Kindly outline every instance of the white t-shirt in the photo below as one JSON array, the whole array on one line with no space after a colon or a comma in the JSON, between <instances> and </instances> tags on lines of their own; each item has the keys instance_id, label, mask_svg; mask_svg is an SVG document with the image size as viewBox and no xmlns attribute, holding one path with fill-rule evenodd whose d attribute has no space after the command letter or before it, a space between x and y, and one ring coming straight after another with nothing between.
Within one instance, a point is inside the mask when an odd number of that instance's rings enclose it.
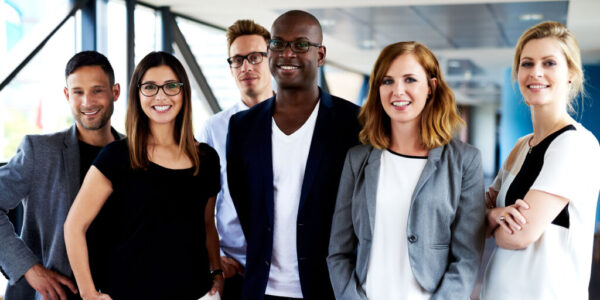
<instances>
[{"instance_id":1,"label":"white t-shirt","mask_svg":"<svg viewBox=\"0 0 600 300\"><path fill-rule=\"evenodd\" d=\"M412 196L416 185L427 161L427 157L418 157L399 155L388 150L382 152L377 190L375 220L374 230L366 282L363 287L369 299L373 300L404 299L429 299L430 295L417 282L413 275L409 260L407 240L407 225Z\"/></svg>"},{"instance_id":2,"label":"white t-shirt","mask_svg":"<svg viewBox=\"0 0 600 300\"><path fill-rule=\"evenodd\" d=\"M600 184L600 148L594 135L579 124L575 124L575 130L564 131L553 140L541 158L543 164L529 189L542 191L569 199L568 209L568 227L553 224L549 224L539 239L524 249L518 250L495 249L491 257L485 272L481 292L481 299L487 300L494 299L588 299L588 287L590 278L596 208ZM530 148L527 142L531 135L527 135L518 144L518 152L511 169L507 171L507 166L503 166L493 184L494 189L499 191L496 205L504 208L507 192L528 156Z\"/></svg>"},{"instance_id":3,"label":"white t-shirt","mask_svg":"<svg viewBox=\"0 0 600 300\"><path fill-rule=\"evenodd\" d=\"M265 294L282 297L303 298L299 277L296 242L297 215L306 165L319 108L318 101L310 116L300 128L288 136L281 131L273 118L272 123L272 149L273 171L274 209L273 248L268 282Z\"/></svg>"}]
</instances>

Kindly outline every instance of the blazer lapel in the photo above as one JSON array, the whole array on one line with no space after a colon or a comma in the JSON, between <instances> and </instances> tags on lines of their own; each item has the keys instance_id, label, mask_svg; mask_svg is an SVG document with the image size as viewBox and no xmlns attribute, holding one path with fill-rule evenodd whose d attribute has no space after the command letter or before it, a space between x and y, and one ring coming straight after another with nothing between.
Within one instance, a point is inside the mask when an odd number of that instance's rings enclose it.
<instances>
[{"instance_id":1,"label":"blazer lapel","mask_svg":"<svg viewBox=\"0 0 600 300\"><path fill-rule=\"evenodd\" d=\"M441 156L444 146L441 146L430 150L426 164L422 172L413 192L411 202L411 210L417 196L422 188L429 179L435 172L437 170L437 166L440 160Z\"/></svg>"},{"instance_id":2,"label":"blazer lapel","mask_svg":"<svg viewBox=\"0 0 600 300\"><path fill-rule=\"evenodd\" d=\"M77 128L74 124L70 129L65 132L64 141L64 147L62 151L64 166L64 174L69 193L69 200L72 202L76 196L80 187L80 157L78 140L77 135Z\"/></svg>"},{"instance_id":3,"label":"blazer lapel","mask_svg":"<svg viewBox=\"0 0 600 300\"><path fill-rule=\"evenodd\" d=\"M332 123L334 123L332 109L333 104L330 95L320 90L320 95L319 110L312 138L304 175L298 211L301 211L306 201L311 188L319 173L320 162L327 153L327 149L331 147L330 143L334 142L333 126Z\"/></svg>"},{"instance_id":4,"label":"blazer lapel","mask_svg":"<svg viewBox=\"0 0 600 300\"><path fill-rule=\"evenodd\" d=\"M275 101L275 96L265 101L269 101L259 116L258 125L256 129L257 161L258 162L257 169L262 170L261 174L263 194L264 198L270 225L273 226L274 222L274 201L273 178L272 147L272 119Z\"/></svg>"},{"instance_id":5,"label":"blazer lapel","mask_svg":"<svg viewBox=\"0 0 600 300\"><path fill-rule=\"evenodd\" d=\"M376 205L378 182L379 174L380 170L380 166L382 151L376 148L373 148L368 158L367 166L366 164L365 169L365 179L364 177L365 182L366 204L369 218L370 230L370 234L369 239L372 239L373 234L376 211Z\"/></svg>"}]
</instances>

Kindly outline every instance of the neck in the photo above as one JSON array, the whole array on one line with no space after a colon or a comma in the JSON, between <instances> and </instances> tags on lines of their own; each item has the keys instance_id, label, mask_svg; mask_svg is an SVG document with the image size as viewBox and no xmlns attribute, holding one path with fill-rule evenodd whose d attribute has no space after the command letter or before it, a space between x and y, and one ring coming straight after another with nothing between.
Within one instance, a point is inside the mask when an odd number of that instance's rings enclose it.
<instances>
[{"instance_id":1,"label":"neck","mask_svg":"<svg viewBox=\"0 0 600 300\"><path fill-rule=\"evenodd\" d=\"M150 124L150 129L151 135L148 140L149 144L158 145L173 145L178 143L175 141L173 133L174 127L174 123L169 123L167 124Z\"/></svg>"},{"instance_id":2,"label":"neck","mask_svg":"<svg viewBox=\"0 0 600 300\"><path fill-rule=\"evenodd\" d=\"M534 131L532 139L530 141L531 146L536 145L546 137L556 131L565 126L574 122L565 109L557 109L550 106L531 106L531 117Z\"/></svg>"},{"instance_id":3,"label":"neck","mask_svg":"<svg viewBox=\"0 0 600 300\"><path fill-rule=\"evenodd\" d=\"M269 86L269 89L267 89L263 92L259 94L253 95L247 95L241 94L242 102L249 108L273 96L273 92L271 88Z\"/></svg>"},{"instance_id":4,"label":"neck","mask_svg":"<svg viewBox=\"0 0 600 300\"><path fill-rule=\"evenodd\" d=\"M391 136L389 149L397 153L414 156L425 156L428 154L428 150L424 148L421 140L420 131L420 123L417 121L406 124L391 124Z\"/></svg>"},{"instance_id":5,"label":"neck","mask_svg":"<svg viewBox=\"0 0 600 300\"><path fill-rule=\"evenodd\" d=\"M314 106L319 98L319 89L316 84L313 88L307 89L283 89L278 87L277 91L277 95L276 99L277 105L284 106Z\"/></svg>"},{"instance_id":6,"label":"neck","mask_svg":"<svg viewBox=\"0 0 600 300\"><path fill-rule=\"evenodd\" d=\"M111 131L110 121L103 128L96 130L91 130L85 129L77 122L77 133L78 139L82 141L87 144L98 147L102 147L115 140L115 139Z\"/></svg>"}]
</instances>

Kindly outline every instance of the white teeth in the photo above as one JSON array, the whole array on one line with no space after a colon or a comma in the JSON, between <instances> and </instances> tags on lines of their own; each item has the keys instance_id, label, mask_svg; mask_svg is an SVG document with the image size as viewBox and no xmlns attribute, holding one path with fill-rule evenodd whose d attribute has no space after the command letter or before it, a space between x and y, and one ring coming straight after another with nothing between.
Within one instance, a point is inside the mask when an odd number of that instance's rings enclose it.
<instances>
[{"instance_id":1,"label":"white teeth","mask_svg":"<svg viewBox=\"0 0 600 300\"><path fill-rule=\"evenodd\" d=\"M153 106L154 109L160 112L165 111L171 107L170 105L166 105L160 106L156 105L158 106Z\"/></svg>"},{"instance_id":2,"label":"white teeth","mask_svg":"<svg viewBox=\"0 0 600 300\"><path fill-rule=\"evenodd\" d=\"M401 107L408 106L410 103L410 101L394 101L396 102L392 102L392 105L397 107Z\"/></svg>"},{"instance_id":3,"label":"white teeth","mask_svg":"<svg viewBox=\"0 0 600 300\"><path fill-rule=\"evenodd\" d=\"M81 112L85 115L92 115L97 113L98 112L100 111L98 110L91 112Z\"/></svg>"},{"instance_id":4,"label":"white teeth","mask_svg":"<svg viewBox=\"0 0 600 300\"><path fill-rule=\"evenodd\" d=\"M281 69L288 70L298 69L298 67L294 66L280 66Z\"/></svg>"},{"instance_id":5,"label":"white teeth","mask_svg":"<svg viewBox=\"0 0 600 300\"><path fill-rule=\"evenodd\" d=\"M536 89L546 88L548 86L546 85L530 85L527 87L531 88Z\"/></svg>"}]
</instances>

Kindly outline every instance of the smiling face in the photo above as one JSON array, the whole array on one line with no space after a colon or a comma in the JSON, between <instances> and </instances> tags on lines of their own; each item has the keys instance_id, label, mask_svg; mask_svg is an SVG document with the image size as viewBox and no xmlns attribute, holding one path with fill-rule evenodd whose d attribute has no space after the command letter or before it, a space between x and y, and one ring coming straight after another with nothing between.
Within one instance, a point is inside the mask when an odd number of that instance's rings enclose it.
<instances>
[{"instance_id":1,"label":"smiling face","mask_svg":"<svg viewBox=\"0 0 600 300\"><path fill-rule=\"evenodd\" d=\"M421 113L431 92L425 71L413 54L404 54L395 58L387 71L379 88L380 97L383 108L385 112L390 118L393 131L394 125L419 122L421 117Z\"/></svg>"},{"instance_id":2,"label":"smiling face","mask_svg":"<svg viewBox=\"0 0 600 300\"><path fill-rule=\"evenodd\" d=\"M114 103L119 95L119 85L111 86L108 76L100 66L82 66L73 71L67 78L67 86L64 90L64 94L71 108L72 114L76 122L79 131L85 130L89 130L93 131L102 129L110 125L110 119L113 112Z\"/></svg>"},{"instance_id":3,"label":"smiling face","mask_svg":"<svg viewBox=\"0 0 600 300\"><path fill-rule=\"evenodd\" d=\"M157 94L153 96L146 96L140 91L138 91L140 100L141 107L147 117L149 118L150 124L174 124L176 118L182 107L183 99L183 89L176 95L172 96L166 95L163 89L159 89ZM140 85L151 83L155 84L159 86L169 83L175 83L179 82L179 79L170 67L166 65L160 65L160 66L149 68L145 73L140 82Z\"/></svg>"},{"instance_id":4,"label":"smiling face","mask_svg":"<svg viewBox=\"0 0 600 300\"><path fill-rule=\"evenodd\" d=\"M325 57L325 47L318 47L310 46L307 53L294 53L288 45L283 51L273 51L269 50L268 55L270 70L277 83L279 89L309 89L315 87L318 83L318 67L323 65ZM320 28L315 22L306 16L288 15L283 15L276 20L272 27L271 33L273 39L278 39L285 42L304 41L320 44L322 39Z\"/></svg>"},{"instance_id":5,"label":"smiling face","mask_svg":"<svg viewBox=\"0 0 600 300\"><path fill-rule=\"evenodd\" d=\"M254 65L250 63L245 59L241 67L237 68L230 67L231 72L242 95L242 97L247 96L252 98L271 91L271 76L266 58L264 58L262 62ZM267 44L264 38L259 35L244 35L235 39L231 45L230 50L230 56L245 56L253 52L267 52Z\"/></svg>"},{"instance_id":6,"label":"smiling face","mask_svg":"<svg viewBox=\"0 0 600 300\"><path fill-rule=\"evenodd\" d=\"M520 90L527 104L532 105L539 105L554 104L559 105L564 108L568 100L570 76L567 62L559 43L556 39L548 37L549 38L536 39L530 40L523 48L521 55L517 76Z\"/></svg>"}]
</instances>

